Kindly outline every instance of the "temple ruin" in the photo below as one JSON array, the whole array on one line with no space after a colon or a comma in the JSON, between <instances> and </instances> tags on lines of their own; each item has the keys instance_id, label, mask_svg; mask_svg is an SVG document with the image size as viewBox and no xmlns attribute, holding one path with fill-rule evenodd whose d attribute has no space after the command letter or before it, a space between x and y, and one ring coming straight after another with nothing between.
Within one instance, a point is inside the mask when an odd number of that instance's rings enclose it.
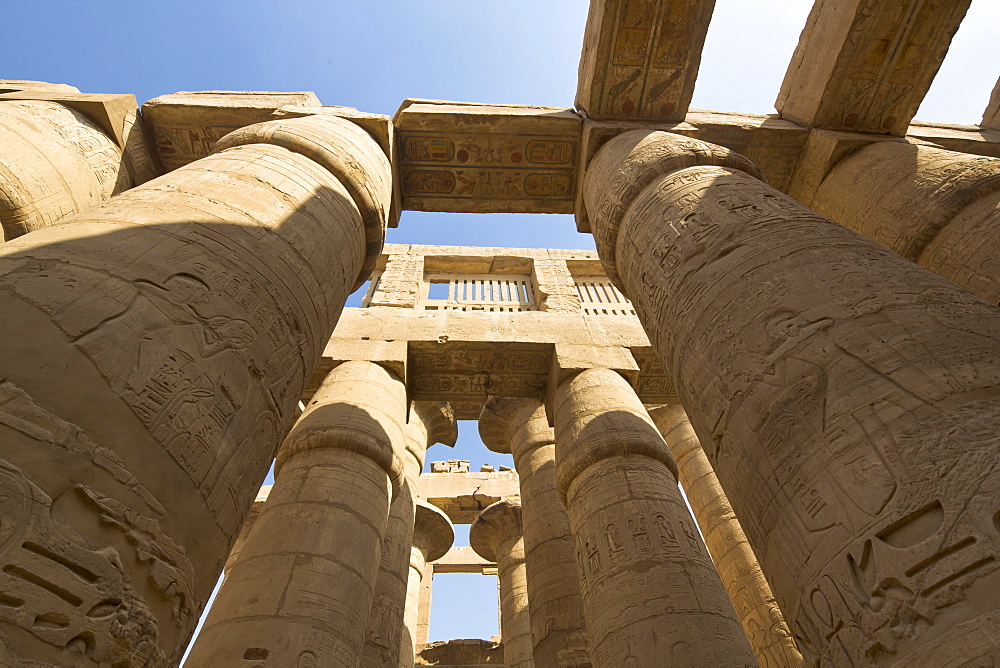
<instances>
[{"instance_id":1,"label":"temple ruin","mask_svg":"<svg viewBox=\"0 0 1000 668\"><path fill-rule=\"evenodd\" d=\"M178 91L138 105L133 95L84 93L66 84L0 79L0 666L174 666L180 662L220 574L225 578L185 664L192 667L461 666L988 666L1000 650L1000 84L978 127L913 120L971 0L816 0L770 116L688 109L714 0L592 0L574 109L406 99L393 117L322 104L312 92ZM594 234L597 251L386 244L403 211L574 214L578 231ZM500 638L427 643L433 575L451 572L491 573L499 580ZM515 460L513 469L471 471L463 460L425 462L429 445L456 443L456 420L476 420L484 445ZM455 524L470 524L470 546L454 546ZM273 461L275 484L259 488ZM344 308L359 288L363 305Z\"/></svg>"}]
</instances>

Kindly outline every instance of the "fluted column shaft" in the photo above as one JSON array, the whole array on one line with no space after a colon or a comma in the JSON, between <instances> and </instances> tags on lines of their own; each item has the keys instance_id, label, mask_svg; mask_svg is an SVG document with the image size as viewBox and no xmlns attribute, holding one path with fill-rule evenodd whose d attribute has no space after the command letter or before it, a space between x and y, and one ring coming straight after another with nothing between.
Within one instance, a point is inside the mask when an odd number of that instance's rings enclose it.
<instances>
[{"instance_id":1,"label":"fluted column shaft","mask_svg":"<svg viewBox=\"0 0 1000 668\"><path fill-rule=\"evenodd\" d=\"M195 668L238 664L249 658L265 659L277 665L359 665L379 564L392 489L401 475L400 458L404 451L405 388L399 379L373 362L352 361L333 368L279 450L273 489L242 550L221 588L187 663Z\"/></svg>"},{"instance_id":2,"label":"fluted column shaft","mask_svg":"<svg viewBox=\"0 0 1000 668\"><path fill-rule=\"evenodd\" d=\"M805 664L741 527L682 407L673 403L649 412L677 463L679 481L683 487L706 544L757 658L762 668L796 667Z\"/></svg>"},{"instance_id":3,"label":"fluted column shaft","mask_svg":"<svg viewBox=\"0 0 1000 668\"><path fill-rule=\"evenodd\" d=\"M590 665L587 649L582 605L572 535L566 510L556 490L555 455L555 437L542 403L536 399L492 397L488 400L479 420L479 429L484 443L493 451L512 453L520 484L526 574L530 587L529 605L534 660L537 666L581 667Z\"/></svg>"},{"instance_id":4,"label":"fluted column shaft","mask_svg":"<svg viewBox=\"0 0 1000 668\"><path fill-rule=\"evenodd\" d=\"M504 664L506 668L534 668L528 589L520 503L512 499L505 499L492 504L482 511L470 527L470 544L481 557L497 564L500 595L501 635L504 651Z\"/></svg>"},{"instance_id":5,"label":"fluted column shaft","mask_svg":"<svg viewBox=\"0 0 1000 668\"><path fill-rule=\"evenodd\" d=\"M403 617L403 629L399 665L403 668L413 667L415 658L412 650L418 649L421 640L417 628L419 623L421 592L426 581L433 576L433 567L430 562L440 559L451 547L454 541L454 530L448 517L434 506L417 501L413 532L413 544L410 551L406 597L406 605ZM404 654L407 644L411 649L411 654Z\"/></svg>"},{"instance_id":6,"label":"fluted column shaft","mask_svg":"<svg viewBox=\"0 0 1000 668\"><path fill-rule=\"evenodd\" d=\"M666 133L640 131L622 134L603 146L588 169L584 193L602 260L630 298L681 399L807 661L835 664L926 665L978 660L996 654L1000 629L997 512L1000 472L1000 311L970 293L820 216L759 181L751 164L723 148Z\"/></svg>"},{"instance_id":7,"label":"fluted column shaft","mask_svg":"<svg viewBox=\"0 0 1000 668\"><path fill-rule=\"evenodd\" d=\"M756 666L754 656L716 571L683 502L676 480L676 464L634 390L616 371L589 368L560 383L554 394L557 484L566 505L575 542L591 660L596 667L676 665Z\"/></svg>"},{"instance_id":8,"label":"fluted column shaft","mask_svg":"<svg viewBox=\"0 0 1000 668\"><path fill-rule=\"evenodd\" d=\"M422 469L427 448L440 439L452 446L457 435L449 405L435 402L414 402L411 406L409 420L405 429L406 445L402 463L402 476L398 491L390 506L373 601L367 624L367 634L361 662L364 666L383 666L412 665L414 641L404 625L403 618L406 605L416 507L416 486Z\"/></svg>"},{"instance_id":9,"label":"fluted column shaft","mask_svg":"<svg viewBox=\"0 0 1000 668\"><path fill-rule=\"evenodd\" d=\"M12 490L0 503L5 516L22 518L11 545L35 544L56 560L14 547L6 552L0 587L25 604L0 607L0 631L15 639L11 653L28 661L114 663L147 655L176 664L205 603L316 362L333 329L347 295L377 258L390 196L389 163L376 142L356 125L326 115L253 125L223 139L217 153L127 191L60 224L32 232L0 246L0 397L3 485ZM36 628L33 619L53 612L60 630ZM90 574L82 579L62 564L76 564ZM44 582L72 595L57 600ZM11 570L35 575L9 579Z\"/></svg>"},{"instance_id":10,"label":"fluted column shaft","mask_svg":"<svg viewBox=\"0 0 1000 668\"><path fill-rule=\"evenodd\" d=\"M824 180L811 204L812 208L850 229L952 281L996 305L1000 304L1000 234L1000 159L959 153L933 147L900 142L876 142L852 154L839 163Z\"/></svg>"}]
</instances>

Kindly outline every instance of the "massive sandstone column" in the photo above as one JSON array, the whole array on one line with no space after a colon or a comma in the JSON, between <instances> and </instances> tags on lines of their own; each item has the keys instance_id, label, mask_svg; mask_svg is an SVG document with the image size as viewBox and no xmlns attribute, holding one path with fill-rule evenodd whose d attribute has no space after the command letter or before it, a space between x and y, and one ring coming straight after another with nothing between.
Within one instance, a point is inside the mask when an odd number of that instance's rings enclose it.
<instances>
[{"instance_id":1,"label":"massive sandstone column","mask_svg":"<svg viewBox=\"0 0 1000 668\"><path fill-rule=\"evenodd\" d=\"M105 201L115 194L132 187L133 181L123 163L121 149L91 121L82 114L54 101L26 100L0 100L0 243L49 225Z\"/></svg>"},{"instance_id":2,"label":"massive sandstone column","mask_svg":"<svg viewBox=\"0 0 1000 668\"><path fill-rule=\"evenodd\" d=\"M418 649L421 639L417 629L419 621L421 605L421 595L426 579L433 577L433 568L430 563L444 556L452 546L454 539L454 529L446 513L431 505L418 500L416 506L413 533L413 543L411 547L403 624L402 647L399 658L399 665L403 668L413 667L414 663L414 654L405 655L406 643L414 650Z\"/></svg>"},{"instance_id":3,"label":"massive sandstone column","mask_svg":"<svg viewBox=\"0 0 1000 668\"><path fill-rule=\"evenodd\" d=\"M402 382L387 370L371 362L349 361L332 369L280 448L275 466L275 484L243 547L240 558L226 578L187 662L193 668L235 665L251 658L282 666L359 665L378 571L391 494L400 480L407 393Z\"/></svg>"},{"instance_id":4,"label":"massive sandstone column","mask_svg":"<svg viewBox=\"0 0 1000 668\"><path fill-rule=\"evenodd\" d=\"M1000 635L998 474L1000 419L1000 311L958 287L809 210L756 179L752 164L722 148L667 133L641 131L622 134L601 147L586 175L585 198L603 263L632 302L665 366L671 370L682 401L806 659L834 664L927 665L984 661L997 653Z\"/></svg>"},{"instance_id":5,"label":"massive sandstone column","mask_svg":"<svg viewBox=\"0 0 1000 668\"><path fill-rule=\"evenodd\" d=\"M0 585L10 604L0 606L0 662L117 663L125 660L176 663L209 595L307 380L350 292L377 259L390 196L389 163L375 142L356 125L326 115L251 126L229 136L217 153L129 191L74 218L5 243L0 250L0 443L0 510L7 520L1 532Z\"/></svg>"},{"instance_id":6,"label":"massive sandstone column","mask_svg":"<svg viewBox=\"0 0 1000 668\"><path fill-rule=\"evenodd\" d=\"M470 545L479 556L497 564L500 592L501 636L504 652L504 664L506 668L533 668L535 664L533 658L530 616L520 502L515 499L503 499L486 507L471 525L469 535Z\"/></svg>"},{"instance_id":7,"label":"massive sandstone column","mask_svg":"<svg viewBox=\"0 0 1000 668\"><path fill-rule=\"evenodd\" d=\"M578 667L590 665L587 650L581 597L572 537L567 514L556 490L555 457L555 438L542 402L534 399L490 397L479 418L479 431L485 445L494 452L512 453L520 484L526 574L531 586L529 603L534 662L539 666Z\"/></svg>"},{"instance_id":8,"label":"massive sandstone column","mask_svg":"<svg viewBox=\"0 0 1000 668\"><path fill-rule=\"evenodd\" d=\"M956 283L994 304L1000 303L1000 158L969 155L900 141L877 142L859 150L842 161L826 176L809 206L854 231Z\"/></svg>"},{"instance_id":9,"label":"massive sandstone column","mask_svg":"<svg viewBox=\"0 0 1000 668\"><path fill-rule=\"evenodd\" d=\"M450 405L443 402L418 401L411 404L408 423L405 428L405 450L402 454L402 476L397 493L390 506L385 534L382 543L381 557L360 666L395 666L408 656L412 665L414 641L403 625L416 505L416 490L427 448L437 442L453 446L457 438L457 429Z\"/></svg>"},{"instance_id":10,"label":"massive sandstone column","mask_svg":"<svg viewBox=\"0 0 1000 668\"><path fill-rule=\"evenodd\" d=\"M586 369L559 383L553 397L556 440L557 488L566 505L576 548L591 659L595 666L757 666L754 656L720 580L681 497L676 478L676 464L634 390L622 376L609 369Z\"/></svg>"},{"instance_id":11,"label":"massive sandstone column","mask_svg":"<svg viewBox=\"0 0 1000 668\"><path fill-rule=\"evenodd\" d=\"M738 521L698 440L682 407L673 403L649 412L677 463L678 477L699 525L705 542L756 656L762 668L774 668L803 666L803 661L766 580Z\"/></svg>"}]
</instances>

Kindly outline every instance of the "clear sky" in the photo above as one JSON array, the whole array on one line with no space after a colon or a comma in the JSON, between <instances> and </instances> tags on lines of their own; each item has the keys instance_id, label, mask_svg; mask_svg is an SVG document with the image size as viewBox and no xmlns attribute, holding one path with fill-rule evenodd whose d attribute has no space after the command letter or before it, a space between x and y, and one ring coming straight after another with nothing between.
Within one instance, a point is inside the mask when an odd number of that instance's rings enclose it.
<instances>
[{"instance_id":1,"label":"clear sky","mask_svg":"<svg viewBox=\"0 0 1000 668\"><path fill-rule=\"evenodd\" d=\"M407 96L477 102L572 106L587 6L586 0L129 0L0 0L4 30L0 77L69 83L88 93L134 93L140 102L179 90L312 90L323 103L351 106L370 112L392 114ZM766 114L773 113L774 99L812 2L808 0L717 0L692 107ZM1000 71L995 54L1000 1L975 0L917 117L928 122L978 124ZM389 231L388 242L525 247L594 248L591 237L577 233L570 215L470 215L405 212L398 228ZM436 581L432 639L491 636L496 633L496 579L445 576ZM436 445L427 459L469 458L477 471L481 463L511 464L481 447L473 423L461 423L459 447L453 452ZM467 544L467 532L459 531L458 544Z\"/></svg>"}]
</instances>

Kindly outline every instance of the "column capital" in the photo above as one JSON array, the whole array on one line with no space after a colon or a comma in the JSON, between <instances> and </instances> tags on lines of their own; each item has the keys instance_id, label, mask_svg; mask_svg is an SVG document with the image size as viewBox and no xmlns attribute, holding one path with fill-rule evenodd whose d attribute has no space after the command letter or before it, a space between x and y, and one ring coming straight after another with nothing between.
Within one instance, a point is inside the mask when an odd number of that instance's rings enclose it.
<instances>
[{"instance_id":1,"label":"column capital","mask_svg":"<svg viewBox=\"0 0 1000 668\"><path fill-rule=\"evenodd\" d=\"M376 265L383 245L392 199L391 164L384 151L372 137L359 126L347 120L326 114L299 117L259 123L240 128L221 138L216 144L213 152L217 153L248 144L267 144L276 145L309 158L329 171L345 186L361 213L366 235L366 257L355 286L359 287L367 278Z\"/></svg>"},{"instance_id":2,"label":"column capital","mask_svg":"<svg viewBox=\"0 0 1000 668\"><path fill-rule=\"evenodd\" d=\"M522 519L520 499L514 498L506 498L492 504L482 511L470 527L469 535L470 545L477 554L484 558L496 563L499 557L498 553L500 544L522 537Z\"/></svg>"},{"instance_id":3,"label":"column capital","mask_svg":"<svg viewBox=\"0 0 1000 668\"><path fill-rule=\"evenodd\" d=\"M649 411L649 415L660 432L673 455L678 461L693 450L700 447L700 443L695 433L683 406L679 404L668 404Z\"/></svg>"},{"instance_id":4,"label":"column capital","mask_svg":"<svg viewBox=\"0 0 1000 668\"><path fill-rule=\"evenodd\" d=\"M537 399L516 397L489 397L481 412L478 423L480 436L484 444L492 451L504 454L512 454L517 468L519 457L541 446L555 444L554 430L550 425L543 402Z\"/></svg>"},{"instance_id":5,"label":"column capital","mask_svg":"<svg viewBox=\"0 0 1000 668\"><path fill-rule=\"evenodd\" d=\"M405 412L405 389L402 382L389 371L376 363L360 361L348 361L339 365L329 373L279 449L275 466L275 476L279 475L284 463L297 454L316 448L338 448L353 451L376 462L389 475L395 490L402 475L401 451L404 446L403 423Z\"/></svg>"},{"instance_id":6,"label":"column capital","mask_svg":"<svg viewBox=\"0 0 1000 668\"><path fill-rule=\"evenodd\" d=\"M634 390L620 374L610 369L590 369L581 372L560 385L555 392L555 412L557 443L556 468L556 488L565 504L570 484L590 466L604 459L626 455L643 455L664 463L676 479L677 465L667 446Z\"/></svg>"},{"instance_id":7,"label":"column capital","mask_svg":"<svg viewBox=\"0 0 1000 668\"><path fill-rule=\"evenodd\" d=\"M755 165L740 154L720 146L684 136L663 131L639 129L620 134L607 142L598 150L587 169L583 184L583 199L599 253L609 277L621 290L625 290L618 272L615 251L619 229L626 211L637 195L660 176L679 170L696 166L721 166L743 171L763 181L763 177Z\"/></svg>"},{"instance_id":8,"label":"column capital","mask_svg":"<svg viewBox=\"0 0 1000 668\"><path fill-rule=\"evenodd\" d=\"M421 552L426 562L432 562L444 556L451 547L454 541L454 529L452 523L444 512L433 505L417 500L413 536L413 548Z\"/></svg>"}]
</instances>

